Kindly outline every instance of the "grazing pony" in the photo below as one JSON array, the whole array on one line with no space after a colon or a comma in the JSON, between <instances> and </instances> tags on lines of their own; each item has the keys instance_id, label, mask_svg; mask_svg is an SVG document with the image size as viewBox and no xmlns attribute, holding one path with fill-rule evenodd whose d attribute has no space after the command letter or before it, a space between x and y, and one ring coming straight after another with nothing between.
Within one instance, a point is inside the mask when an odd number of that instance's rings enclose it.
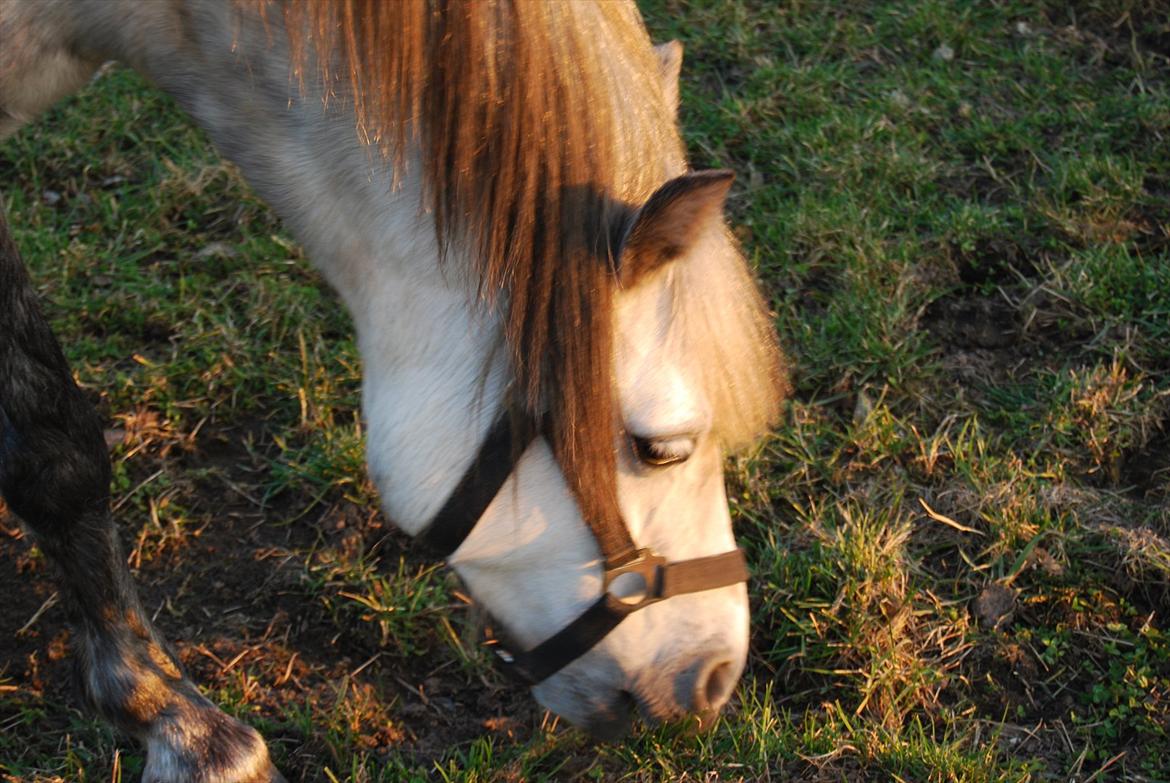
<instances>
[{"instance_id":1,"label":"grazing pony","mask_svg":"<svg viewBox=\"0 0 1170 783\"><path fill-rule=\"evenodd\" d=\"M776 415L784 378L769 316L721 216L731 174L688 171L675 119L681 46L652 47L633 3L423 0L9 0L0 5L0 138L83 84L106 59L126 62L176 99L281 216L351 312L363 360L368 466L390 520L435 547L507 634L504 661L530 683L539 702L596 734L619 734L635 705L652 721L713 715L730 697L746 659L749 615L742 557L735 545L722 479L722 454L755 441ZM142 610L116 539L109 504L110 469L98 418L79 392L39 308L13 242L0 227L0 491L57 569L73 622L84 693L96 710L145 744L147 782L280 780L260 736L201 697Z\"/></svg>"}]
</instances>

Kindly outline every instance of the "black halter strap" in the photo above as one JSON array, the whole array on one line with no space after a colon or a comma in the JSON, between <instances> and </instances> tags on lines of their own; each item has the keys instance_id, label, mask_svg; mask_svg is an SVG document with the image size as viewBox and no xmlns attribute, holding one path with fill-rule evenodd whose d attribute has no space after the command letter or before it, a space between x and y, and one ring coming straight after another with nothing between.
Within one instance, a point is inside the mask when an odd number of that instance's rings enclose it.
<instances>
[{"instance_id":1,"label":"black halter strap","mask_svg":"<svg viewBox=\"0 0 1170 783\"><path fill-rule=\"evenodd\" d=\"M535 433L528 437L521 448L514 448L513 426L508 416L503 416L493 426L476 457L463 476L459 484L427 528L415 538L416 542L427 548L439 559L446 559L455 552L471 532L514 469L516 461L530 443Z\"/></svg>"},{"instance_id":2,"label":"black halter strap","mask_svg":"<svg viewBox=\"0 0 1170 783\"><path fill-rule=\"evenodd\" d=\"M551 637L528 651L519 651L497 632L493 649L509 672L525 683L535 685L586 653L629 615L649 605L673 596L719 588L744 582L749 576L743 550L737 549L721 554L670 563L648 549L636 549L624 524L617 530L598 530L591 525L604 557L603 594L588 609ZM495 424L455 490L427 528L415 539L443 560L451 556L466 539L515 468L517 461L537 434L535 426L522 435L522 447L518 448L512 423L506 415ZM611 590L616 580L627 575L638 576L631 594L621 598Z\"/></svg>"}]
</instances>

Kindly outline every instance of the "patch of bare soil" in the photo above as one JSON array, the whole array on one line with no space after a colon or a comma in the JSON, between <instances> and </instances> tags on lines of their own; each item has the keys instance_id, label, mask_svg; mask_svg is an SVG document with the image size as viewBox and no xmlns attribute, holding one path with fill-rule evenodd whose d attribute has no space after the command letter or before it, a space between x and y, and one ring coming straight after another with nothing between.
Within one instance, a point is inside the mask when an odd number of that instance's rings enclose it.
<instances>
[{"instance_id":1,"label":"patch of bare soil","mask_svg":"<svg viewBox=\"0 0 1170 783\"><path fill-rule=\"evenodd\" d=\"M949 394L959 394L969 403L978 404L983 398L987 388L1002 385L1014 379L1036 353L1037 346L1024 338L1021 314L999 294L983 294L969 288L961 288L954 292L935 300L927 306L920 320L921 327L932 335L941 348L940 362L956 388Z\"/></svg>"},{"instance_id":2,"label":"patch of bare soil","mask_svg":"<svg viewBox=\"0 0 1170 783\"><path fill-rule=\"evenodd\" d=\"M1019 339L1020 325L1017 311L1011 304L996 296L973 296L945 297L934 301L927 310L927 323L932 332L948 345L961 350L993 350L1013 347Z\"/></svg>"},{"instance_id":3,"label":"patch of bare soil","mask_svg":"<svg viewBox=\"0 0 1170 783\"><path fill-rule=\"evenodd\" d=\"M136 482L158 469L201 476L184 488L182 502L203 525L169 546L143 547L137 521L123 512L121 537L136 569L142 601L167 639L175 646L190 675L204 690L246 694L247 703L281 727L266 736L290 781L320 780L323 766L335 763L328 740L289 718L307 710L348 727L350 750L408 757L426 765L451 748L491 733L524 738L542 721L542 714L523 688L467 675L443 641L438 620L421 656L382 645L374 627L341 628L329 608L347 600L321 601L321 594L344 588L306 583L306 557L377 558L396 565L405 542L377 512L339 499L319 505L294 524L285 524L312 503L308 495L289 491L261 508L243 478L258 467L239 444L240 432L201 431L197 446L133 465ZM72 687L72 666L64 608L55 603L51 567L31 546L11 515L2 515L0 527L0 670L26 705L81 704ZM68 714L48 715L45 732L75 732ZM468 618L456 612L455 629Z\"/></svg>"},{"instance_id":4,"label":"patch of bare soil","mask_svg":"<svg viewBox=\"0 0 1170 783\"><path fill-rule=\"evenodd\" d=\"M996 634L976 645L965 663L964 668L972 682L972 696L981 713L990 719L1000 719L1022 716L1034 718L1039 709L1033 685L1041 671L1032 653L1005 635ZM1058 708L1056 714L1063 711Z\"/></svg>"},{"instance_id":5,"label":"patch of bare soil","mask_svg":"<svg viewBox=\"0 0 1170 783\"><path fill-rule=\"evenodd\" d=\"M1140 449L1126 455L1120 470L1121 484L1133 487L1139 496L1145 499L1167 501L1170 497L1170 426L1164 426Z\"/></svg>"},{"instance_id":6,"label":"patch of bare soil","mask_svg":"<svg viewBox=\"0 0 1170 783\"><path fill-rule=\"evenodd\" d=\"M969 249L951 244L948 254L954 263L960 281L967 286L980 286L988 284L1010 284L1035 273L1036 269L1034 262L1039 247L1045 239L1042 235L1029 237L1026 245L1016 239L1000 235L987 236L975 241Z\"/></svg>"},{"instance_id":7,"label":"patch of bare soil","mask_svg":"<svg viewBox=\"0 0 1170 783\"><path fill-rule=\"evenodd\" d=\"M1069 35L1091 42L1101 49L1113 52L1118 56L1132 47L1158 56L1170 65L1170 16L1163 0L1128 0L1124 2L1103 2L1097 0L1049 0L1048 16L1053 25L1067 25L1065 29Z\"/></svg>"}]
</instances>

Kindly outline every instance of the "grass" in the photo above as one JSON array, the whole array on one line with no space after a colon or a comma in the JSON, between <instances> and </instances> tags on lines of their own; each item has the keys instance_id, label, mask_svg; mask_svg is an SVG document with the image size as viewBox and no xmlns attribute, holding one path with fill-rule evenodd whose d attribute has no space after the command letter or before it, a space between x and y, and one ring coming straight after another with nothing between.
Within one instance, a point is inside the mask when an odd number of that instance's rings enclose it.
<instances>
[{"instance_id":1,"label":"grass","mask_svg":"<svg viewBox=\"0 0 1170 783\"><path fill-rule=\"evenodd\" d=\"M682 121L694 164L736 169L731 219L770 296L796 387L783 422L755 456L730 465L732 507L754 567L752 658L732 711L701 737L666 726L616 745L596 746L541 712L489 668L457 585L413 555L379 515L362 469L358 358L344 313L267 210L171 104L126 70L115 70L0 147L6 209L71 363L109 422L123 531L149 609L215 701L261 728L289 779L323 781L713 780L1170 781L1170 26L1155 0L834 3L751 0L646 0L641 4L655 38L685 41ZM0 653L0 775L12 781L133 780L143 764L138 750L79 713L66 685L64 612L52 604ZM52 594L46 563L13 532L1 539L14 628L30 620Z\"/></svg>"}]
</instances>

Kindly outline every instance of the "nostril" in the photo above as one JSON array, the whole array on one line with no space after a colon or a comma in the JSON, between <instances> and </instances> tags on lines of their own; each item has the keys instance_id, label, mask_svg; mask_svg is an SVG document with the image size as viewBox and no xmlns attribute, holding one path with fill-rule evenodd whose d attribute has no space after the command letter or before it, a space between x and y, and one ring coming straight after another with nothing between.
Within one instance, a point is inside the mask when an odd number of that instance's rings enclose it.
<instances>
[{"instance_id":1,"label":"nostril","mask_svg":"<svg viewBox=\"0 0 1170 783\"><path fill-rule=\"evenodd\" d=\"M701 673L695 684L694 705L695 711L701 713L716 712L730 699L736 683L736 669L731 661L724 659L709 663Z\"/></svg>"}]
</instances>

